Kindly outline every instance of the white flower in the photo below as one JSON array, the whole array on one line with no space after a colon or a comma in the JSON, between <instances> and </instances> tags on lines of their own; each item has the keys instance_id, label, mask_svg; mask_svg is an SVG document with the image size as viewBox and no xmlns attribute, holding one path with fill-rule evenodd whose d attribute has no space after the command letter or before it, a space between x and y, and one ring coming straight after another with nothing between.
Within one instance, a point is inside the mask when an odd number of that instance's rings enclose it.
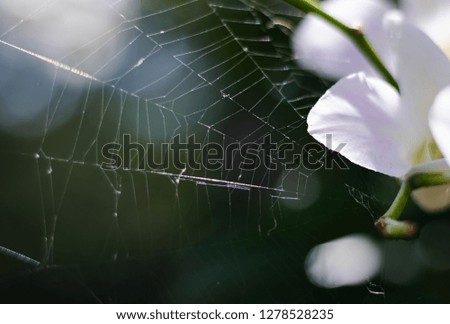
<instances>
[{"instance_id":1,"label":"white flower","mask_svg":"<svg viewBox=\"0 0 450 324\"><path fill-rule=\"evenodd\" d=\"M326 136L332 134L334 143L346 143L340 153L354 163L364 167L390 176L401 177L420 171L441 171L449 169L450 161L450 86L450 63L448 58L428 36L418 29L405 22L399 16L391 17L385 20L384 30L392 50L400 90L400 94L384 80L361 73L353 74L340 80L323 95L308 115L308 132L317 140L326 145ZM441 207L435 202L431 204L432 209L445 208L449 202L448 190Z\"/></svg>"},{"instance_id":2,"label":"white flower","mask_svg":"<svg viewBox=\"0 0 450 324\"><path fill-rule=\"evenodd\" d=\"M350 235L314 247L308 254L305 261L305 267L306 273L311 282L318 286L328 288L332 288L362 284L377 274L382 264L382 255L379 246L370 238L363 235Z\"/></svg>"},{"instance_id":3,"label":"white flower","mask_svg":"<svg viewBox=\"0 0 450 324\"><path fill-rule=\"evenodd\" d=\"M320 18L309 14L298 27L293 38L296 57L302 66L322 76L333 79L337 79L359 71L363 71L371 75L377 75L367 60L357 49L348 38ZM391 54L388 49L388 40L383 32L382 23L384 15L395 8L390 0L327 0L321 3L323 10L351 27L360 27L388 67L392 67L393 63ZM407 21L424 31L429 36L450 56L450 0L400 0L399 8Z\"/></svg>"}]
</instances>

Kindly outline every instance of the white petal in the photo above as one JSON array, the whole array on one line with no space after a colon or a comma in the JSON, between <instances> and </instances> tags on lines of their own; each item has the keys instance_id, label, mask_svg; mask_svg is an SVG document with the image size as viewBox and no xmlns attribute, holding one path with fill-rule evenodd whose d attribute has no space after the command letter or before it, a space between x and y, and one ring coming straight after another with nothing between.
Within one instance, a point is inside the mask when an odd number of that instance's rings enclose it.
<instances>
[{"instance_id":1,"label":"white petal","mask_svg":"<svg viewBox=\"0 0 450 324\"><path fill-rule=\"evenodd\" d=\"M450 87L447 87L439 93L434 102L429 115L429 122L431 131L440 151L444 156L447 163L447 169L450 164L450 145L449 141L450 135ZM413 193L413 198L421 208L428 212L440 212L450 208L450 185L443 185L441 186L417 189ZM431 170L435 172L440 170ZM442 171L446 171L444 168Z\"/></svg>"},{"instance_id":2,"label":"white petal","mask_svg":"<svg viewBox=\"0 0 450 324\"><path fill-rule=\"evenodd\" d=\"M438 10L444 10L446 6L450 5L450 1L448 0L400 0L400 6L401 10L408 16L408 20L420 21L421 20L434 15Z\"/></svg>"},{"instance_id":3,"label":"white petal","mask_svg":"<svg viewBox=\"0 0 450 324\"><path fill-rule=\"evenodd\" d=\"M422 30L427 34L442 48L446 47L450 45L450 28L448 28L450 16L450 0L403 0L400 4L401 9L405 14L407 20Z\"/></svg>"},{"instance_id":4,"label":"white petal","mask_svg":"<svg viewBox=\"0 0 450 324\"><path fill-rule=\"evenodd\" d=\"M299 25L293 38L295 54L300 64L304 67L317 73L322 76L334 79L338 79L353 73L361 71L371 74L376 74L368 62L347 37L330 25L314 15L308 15ZM382 28L382 16L393 7L389 2L377 0L330 0L322 2L322 9L349 26L361 26L371 42L385 60L389 60L386 41Z\"/></svg>"},{"instance_id":5,"label":"white petal","mask_svg":"<svg viewBox=\"0 0 450 324\"><path fill-rule=\"evenodd\" d=\"M407 121L407 113L400 108L398 93L388 84L384 80L366 77L361 73L340 80L337 84L330 88L311 110L308 116L308 131L315 139L333 150L341 143L346 145L338 152L354 163L369 169L397 177L406 174L412 167L409 157L415 142L412 132L414 132ZM327 138L331 134L333 143L328 143Z\"/></svg>"},{"instance_id":6,"label":"white petal","mask_svg":"<svg viewBox=\"0 0 450 324\"><path fill-rule=\"evenodd\" d=\"M450 86L442 90L436 98L431 109L429 116L429 122L432 134L437 145L449 165L450 165Z\"/></svg>"},{"instance_id":7,"label":"white petal","mask_svg":"<svg viewBox=\"0 0 450 324\"><path fill-rule=\"evenodd\" d=\"M386 31L389 36L392 50L395 57L395 74L401 90L402 104L407 109L416 116L417 122L416 127L420 127L419 131L425 131L428 125L422 122L427 120L429 110L436 96L440 90L450 83L450 63L447 57L437 45L423 32L398 18L398 14L393 16L388 14L385 20L385 27Z\"/></svg>"},{"instance_id":8,"label":"white petal","mask_svg":"<svg viewBox=\"0 0 450 324\"><path fill-rule=\"evenodd\" d=\"M403 1L409 3L408 8L405 8L407 19L426 33L442 49L446 52L448 57L450 54L450 30L449 26L450 12L450 0L430 0L426 1L420 0ZM414 3L419 3L417 10L411 10L410 6L418 6Z\"/></svg>"},{"instance_id":9,"label":"white petal","mask_svg":"<svg viewBox=\"0 0 450 324\"><path fill-rule=\"evenodd\" d=\"M450 171L450 168L448 163L443 158L441 159L437 159L424 163L417 165L416 165L412 168L408 174L408 176L412 176L412 175L420 173L439 172L446 172Z\"/></svg>"}]
</instances>

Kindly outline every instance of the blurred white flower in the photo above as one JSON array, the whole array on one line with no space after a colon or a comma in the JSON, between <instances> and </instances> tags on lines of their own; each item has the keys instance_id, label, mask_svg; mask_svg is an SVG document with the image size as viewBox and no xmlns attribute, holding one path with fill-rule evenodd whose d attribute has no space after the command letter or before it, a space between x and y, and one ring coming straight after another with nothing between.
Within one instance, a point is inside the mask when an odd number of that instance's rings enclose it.
<instances>
[{"instance_id":1,"label":"blurred white flower","mask_svg":"<svg viewBox=\"0 0 450 324\"><path fill-rule=\"evenodd\" d=\"M113 0L101 0L97 1L83 0L67 0L45 1L21 0L1 0L0 5L0 30L1 40L28 51L63 63L76 68L80 68L90 74L94 74L113 57L114 54L126 44L121 38L120 27L123 19L116 10L124 10L125 3L119 1L115 6ZM127 2L126 6L134 6L131 2Z\"/></svg>"},{"instance_id":2,"label":"blurred white flower","mask_svg":"<svg viewBox=\"0 0 450 324\"><path fill-rule=\"evenodd\" d=\"M334 288L342 286L357 285L367 281L377 274L380 269L382 259L380 250L377 244L367 237L362 235L351 235L333 241L316 246L309 253L305 262L305 267L306 273L311 282L318 286L328 288Z\"/></svg>"},{"instance_id":3,"label":"blurred white flower","mask_svg":"<svg viewBox=\"0 0 450 324\"><path fill-rule=\"evenodd\" d=\"M37 137L66 123L74 114L83 89L93 86L91 77L106 81L121 74L126 56L121 52L130 40L123 25L124 18L118 13L122 10L137 10L138 2L105 0L92 1L88 0L54 0L48 1L20 0L1 0L0 5L0 93L0 130L23 137ZM59 106L52 107L52 96L60 96L64 99Z\"/></svg>"},{"instance_id":4,"label":"blurred white flower","mask_svg":"<svg viewBox=\"0 0 450 324\"><path fill-rule=\"evenodd\" d=\"M399 177L418 172L442 171L447 170L450 162L450 89L450 63L447 57L428 36L418 29L402 20L397 14L386 18L384 29L392 49L401 95L385 81L362 73L353 74L340 80L324 94L310 112L308 118L308 131L317 140L326 146L326 134L332 134L335 141L346 144L340 153L354 163L364 167L390 176ZM431 207L435 209L447 207L450 200L447 190L447 195ZM421 203L418 193L415 198Z\"/></svg>"},{"instance_id":5,"label":"blurred white flower","mask_svg":"<svg viewBox=\"0 0 450 324\"><path fill-rule=\"evenodd\" d=\"M302 66L322 76L333 79L337 79L353 73L362 71L370 75L377 75L370 64L347 37L323 20L313 15L308 15L298 27L293 38L295 52L298 60ZM388 45L388 40L383 32L382 23L384 15L394 9L392 2L387 0L327 0L322 2L323 10L350 26L361 28L377 52L388 67L393 67L392 57ZM401 0L398 8L408 22L423 30L450 56L450 0Z\"/></svg>"}]
</instances>

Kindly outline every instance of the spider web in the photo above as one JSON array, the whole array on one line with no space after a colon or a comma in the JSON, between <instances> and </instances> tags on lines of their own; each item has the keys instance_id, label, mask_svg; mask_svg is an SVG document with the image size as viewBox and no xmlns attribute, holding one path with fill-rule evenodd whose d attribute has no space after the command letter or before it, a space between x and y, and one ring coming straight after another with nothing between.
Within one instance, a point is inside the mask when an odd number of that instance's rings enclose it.
<instances>
[{"instance_id":1,"label":"spider web","mask_svg":"<svg viewBox=\"0 0 450 324\"><path fill-rule=\"evenodd\" d=\"M305 118L309 109L329 85L297 67L290 48L291 29L301 20L301 13L277 1L144 1L138 10L129 10L136 2L124 1L99 1L95 6L113 20L113 24L76 48L62 52L53 50L65 36L51 44L39 46L39 38L30 43L21 36L33 29L40 30L33 19L49 11L58 1L41 2L14 19L6 19L0 29L0 52L27 67L24 74L34 72L33 78L50 79L50 83L30 81L30 87L44 96L45 112L26 124L34 132L32 137L13 136L7 130L2 137L2 176L9 185L2 188L3 197L0 251L3 259L18 261L7 266L4 272L90 262L115 262L137 256L156 256L197 247L208 250L217 245L228 260L242 259L242 249L274 235L271 247L262 252L260 245L256 249L263 260L253 261L269 268L260 281L282 272L298 277L297 271L282 258L279 264L270 264L279 252L287 253L287 259L301 259L308 247L336 234L321 230L328 218L286 209L289 204L302 203L312 191L315 173L304 168L283 172L284 162L279 160L275 171L262 166L250 172L239 168L242 159L236 158L231 169L209 170L178 170L172 167L159 170L139 169L139 156L135 154L130 169L106 170L101 168L102 159L101 150L104 144L120 141L123 134L130 134L134 143L168 143L176 134L185 139L192 135L202 143L261 143L269 133L276 144L292 143L297 153L310 154L302 149L310 140L306 131ZM342 194L334 196L335 201L348 202L357 190L338 179ZM242 262L230 261L233 272L245 277ZM291 300L313 300L320 297L304 294ZM358 214L357 222L364 228L368 225ZM324 156L310 157L319 163ZM27 103L32 105L38 99L31 97ZM112 298L110 293L98 300ZM121 46L111 47L116 42Z\"/></svg>"}]
</instances>

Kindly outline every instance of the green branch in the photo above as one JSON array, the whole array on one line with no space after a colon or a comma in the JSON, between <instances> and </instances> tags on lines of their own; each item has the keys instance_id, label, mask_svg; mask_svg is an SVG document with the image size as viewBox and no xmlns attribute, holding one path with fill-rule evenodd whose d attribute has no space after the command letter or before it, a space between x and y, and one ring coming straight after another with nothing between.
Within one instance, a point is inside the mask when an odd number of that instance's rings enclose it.
<instances>
[{"instance_id":1,"label":"green branch","mask_svg":"<svg viewBox=\"0 0 450 324\"><path fill-rule=\"evenodd\" d=\"M412 189L417 189L423 187L440 186L438 185L450 184L450 172L436 172L432 173L427 173L412 175L408 180L409 183Z\"/></svg>"},{"instance_id":2,"label":"green branch","mask_svg":"<svg viewBox=\"0 0 450 324\"><path fill-rule=\"evenodd\" d=\"M355 28L349 27L325 12L320 7L314 0L284 0L286 1L304 12L314 14L320 17L343 33L354 43L374 67L393 87L399 91L399 87L396 81L381 60L370 43L364 35L362 30ZM320 38L320 35L316 36Z\"/></svg>"},{"instance_id":3,"label":"green branch","mask_svg":"<svg viewBox=\"0 0 450 324\"><path fill-rule=\"evenodd\" d=\"M375 222L375 226L379 231L382 235L388 238L410 238L414 237L417 233L417 226L415 223L408 221L398 221L407 203L409 198L412 191L412 188L409 181L403 181L401 185L400 189L396 197L387 212Z\"/></svg>"},{"instance_id":4,"label":"green branch","mask_svg":"<svg viewBox=\"0 0 450 324\"><path fill-rule=\"evenodd\" d=\"M424 173L418 174L414 174L402 181L401 186L397 195L387 212L375 222L375 226L379 229L380 233L389 238L409 238L414 237L417 233L417 225L410 221L400 221L398 220L402 214L412 191L419 188L436 186L450 184L450 171L444 172Z\"/></svg>"},{"instance_id":5,"label":"green branch","mask_svg":"<svg viewBox=\"0 0 450 324\"><path fill-rule=\"evenodd\" d=\"M404 181L401 185L400 189L396 197L388 210L383 216L391 219L395 220L399 219L408 201L410 195L412 191L411 185L410 185L409 181Z\"/></svg>"}]
</instances>

